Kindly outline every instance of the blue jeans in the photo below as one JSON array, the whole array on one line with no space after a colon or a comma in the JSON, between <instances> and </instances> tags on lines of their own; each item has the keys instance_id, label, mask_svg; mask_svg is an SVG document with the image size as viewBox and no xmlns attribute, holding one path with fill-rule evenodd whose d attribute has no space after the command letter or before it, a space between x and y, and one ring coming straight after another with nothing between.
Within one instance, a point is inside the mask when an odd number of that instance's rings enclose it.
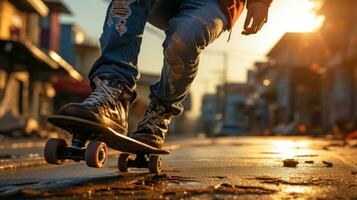
<instances>
[{"instance_id":1,"label":"blue jeans","mask_svg":"<svg viewBox=\"0 0 357 200\"><path fill-rule=\"evenodd\" d=\"M182 112L183 108L181 103L188 94L191 84L197 73L200 53L203 49L221 35L220 34L226 30L228 22L220 7L218 0L112 0L107 12L107 15L100 40L102 54L95 63L89 75L90 80L99 75L106 75L115 76L123 81L130 87L134 89L140 76L136 66L142 40L143 31L146 23L148 22L166 32L166 38L163 44L164 62L160 80L150 86L150 98L155 99L169 108L174 115L178 115Z\"/></svg>"}]
</instances>

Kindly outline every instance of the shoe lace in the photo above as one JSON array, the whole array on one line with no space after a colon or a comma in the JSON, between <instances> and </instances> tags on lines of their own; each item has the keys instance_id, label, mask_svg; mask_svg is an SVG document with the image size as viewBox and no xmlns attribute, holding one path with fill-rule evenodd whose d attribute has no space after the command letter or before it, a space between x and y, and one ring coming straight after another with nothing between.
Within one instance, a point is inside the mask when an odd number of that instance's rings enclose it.
<instances>
[{"instance_id":1,"label":"shoe lace","mask_svg":"<svg viewBox=\"0 0 357 200\"><path fill-rule=\"evenodd\" d=\"M89 97L87 97L85 101L87 105L88 104L93 106L104 105L102 104L109 106L111 105L115 105L116 103L115 97L119 96L119 95L122 91L121 87L120 89L109 87L105 84L105 82L99 79L96 79L95 82L96 86L95 90L91 93Z\"/></svg>"},{"instance_id":2,"label":"shoe lace","mask_svg":"<svg viewBox=\"0 0 357 200\"><path fill-rule=\"evenodd\" d=\"M145 115L144 120L138 125L142 127L140 128L145 128L150 130L153 133L157 132L154 130L161 129L159 130L166 129L170 122L170 118L165 112L163 107L159 106L155 108L149 107L149 108Z\"/></svg>"}]
</instances>

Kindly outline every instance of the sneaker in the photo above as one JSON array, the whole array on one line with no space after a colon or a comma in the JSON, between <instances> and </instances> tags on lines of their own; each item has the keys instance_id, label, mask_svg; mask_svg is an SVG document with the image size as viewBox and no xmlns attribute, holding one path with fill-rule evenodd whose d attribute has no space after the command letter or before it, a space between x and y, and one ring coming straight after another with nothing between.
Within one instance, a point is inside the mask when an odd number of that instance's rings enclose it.
<instances>
[{"instance_id":1,"label":"sneaker","mask_svg":"<svg viewBox=\"0 0 357 200\"><path fill-rule=\"evenodd\" d=\"M173 115L165 106L160 104L156 101L152 101L149 106L145 114L143 121L140 122L136 131L132 134L131 138L132 138L157 148L162 148L168 131L169 125L173 117Z\"/></svg>"},{"instance_id":2,"label":"sneaker","mask_svg":"<svg viewBox=\"0 0 357 200\"><path fill-rule=\"evenodd\" d=\"M58 115L69 116L91 121L109 127L118 132L126 135L128 131L128 115L129 109L132 104L136 98L136 93L132 91L121 81L114 78L102 77L96 77L94 80L94 90L89 97L85 99L82 103L71 103L64 106L59 110Z\"/></svg>"}]
</instances>

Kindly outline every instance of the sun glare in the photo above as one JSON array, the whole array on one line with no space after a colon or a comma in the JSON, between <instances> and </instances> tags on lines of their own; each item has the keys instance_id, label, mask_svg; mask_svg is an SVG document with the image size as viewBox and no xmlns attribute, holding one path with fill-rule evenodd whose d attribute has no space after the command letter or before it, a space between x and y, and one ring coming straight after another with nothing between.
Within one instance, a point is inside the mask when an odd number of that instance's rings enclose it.
<instances>
[{"instance_id":1,"label":"sun glare","mask_svg":"<svg viewBox=\"0 0 357 200\"><path fill-rule=\"evenodd\" d=\"M300 0L298 1L290 1L291 3L285 3L281 2L280 13L279 11L280 19L280 25L282 25L286 32L310 32L314 31L318 29L322 26L324 20L324 16L317 16L314 11L319 6L318 3L311 2L310 0Z\"/></svg>"},{"instance_id":2,"label":"sun glare","mask_svg":"<svg viewBox=\"0 0 357 200\"><path fill-rule=\"evenodd\" d=\"M280 153L280 157L285 159L288 158L293 158L298 155L301 154L309 154L311 153L310 150L305 149L309 146L309 143L305 141L301 141L281 140L275 140L273 141L272 142L272 146L273 150L279 153Z\"/></svg>"}]
</instances>

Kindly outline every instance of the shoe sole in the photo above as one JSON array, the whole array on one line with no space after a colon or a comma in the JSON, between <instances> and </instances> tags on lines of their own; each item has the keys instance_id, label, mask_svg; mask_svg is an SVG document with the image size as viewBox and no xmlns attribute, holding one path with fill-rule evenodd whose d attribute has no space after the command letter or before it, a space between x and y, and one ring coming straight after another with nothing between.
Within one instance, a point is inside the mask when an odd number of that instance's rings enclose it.
<instances>
[{"instance_id":1,"label":"shoe sole","mask_svg":"<svg viewBox=\"0 0 357 200\"><path fill-rule=\"evenodd\" d=\"M102 125L99 123L88 120L75 117L60 115L50 115L52 116L48 116L48 121L55 126L64 130L72 134L77 133L81 133L88 134L88 133L92 134L92 130L91 129L87 127L82 125L83 124ZM119 125L113 122L109 119L111 121L109 125L103 125L103 126L111 128L117 132L118 132L124 135L128 135L126 129Z\"/></svg>"}]
</instances>

